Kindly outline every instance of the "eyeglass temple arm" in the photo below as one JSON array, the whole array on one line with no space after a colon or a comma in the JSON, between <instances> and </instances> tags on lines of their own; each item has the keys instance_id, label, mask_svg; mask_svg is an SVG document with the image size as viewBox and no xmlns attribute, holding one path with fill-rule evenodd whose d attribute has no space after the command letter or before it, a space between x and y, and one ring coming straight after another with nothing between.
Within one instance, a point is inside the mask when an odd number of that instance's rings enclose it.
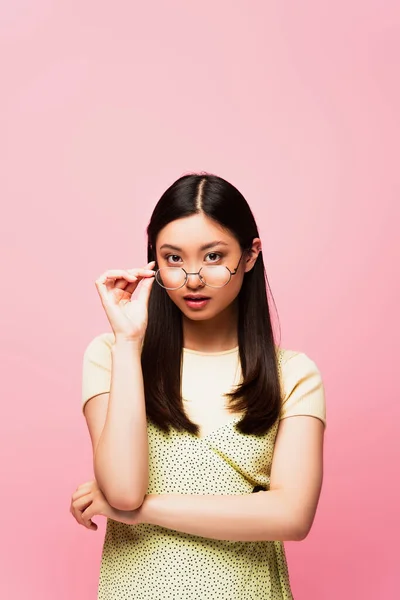
<instances>
[{"instance_id":1,"label":"eyeglass temple arm","mask_svg":"<svg viewBox=\"0 0 400 600\"><path fill-rule=\"evenodd\" d=\"M234 271L230 271L232 276L233 275L236 274L237 271L239 267L239 265L242 259L243 255L248 249L246 248L247 249L243 250L236 268L235 267Z\"/></svg>"}]
</instances>

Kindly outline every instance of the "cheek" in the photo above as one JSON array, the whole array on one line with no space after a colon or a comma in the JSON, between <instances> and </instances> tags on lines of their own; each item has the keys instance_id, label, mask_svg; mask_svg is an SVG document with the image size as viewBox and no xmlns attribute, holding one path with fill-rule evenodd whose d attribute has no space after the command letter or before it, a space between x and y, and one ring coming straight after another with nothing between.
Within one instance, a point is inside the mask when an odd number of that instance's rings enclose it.
<instances>
[{"instance_id":1,"label":"cheek","mask_svg":"<svg viewBox=\"0 0 400 600\"><path fill-rule=\"evenodd\" d=\"M240 291L241 287L241 281L237 280L234 283L232 279L231 281L226 287L221 289L217 294L214 294L214 298L219 305L225 307L232 303L237 297Z\"/></svg>"},{"instance_id":2,"label":"cheek","mask_svg":"<svg viewBox=\"0 0 400 600\"><path fill-rule=\"evenodd\" d=\"M180 307L182 303L179 302L180 298L179 294L170 290L165 290L165 291L172 302Z\"/></svg>"}]
</instances>

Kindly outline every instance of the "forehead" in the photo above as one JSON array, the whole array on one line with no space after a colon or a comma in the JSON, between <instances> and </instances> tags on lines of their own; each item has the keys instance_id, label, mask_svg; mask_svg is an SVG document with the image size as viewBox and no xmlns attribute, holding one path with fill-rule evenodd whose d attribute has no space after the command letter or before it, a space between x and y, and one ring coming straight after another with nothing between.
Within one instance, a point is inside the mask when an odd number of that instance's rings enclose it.
<instances>
[{"instance_id":1,"label":"forehead","mask_svg":"<svg viewBox=\"0 0 400 600\"><path fill-rule=\"evenodd\" d=\"M231 246L237 243L233 235L216 222L202 214L191 215L191 216L175 220L167 224L159 233L157 239L157 248L164 244L171 244L181 247L188 251L197 249L207 243L216 240L220 240Z\"/></svg>"}]
</instances>

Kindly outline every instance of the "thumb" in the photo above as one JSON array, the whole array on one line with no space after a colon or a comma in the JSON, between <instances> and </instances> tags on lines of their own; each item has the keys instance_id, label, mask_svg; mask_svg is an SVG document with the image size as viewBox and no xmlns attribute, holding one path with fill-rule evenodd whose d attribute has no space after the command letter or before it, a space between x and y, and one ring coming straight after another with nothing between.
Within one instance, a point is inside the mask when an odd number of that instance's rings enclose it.
<instances>
[{"instance_id":1,"label":"thumb","mask_svg":"<svg viewBox=\"0 0 400 600\"><path fill-rule=\"evenodd\" d=\"M152 278L147 278L142 280L139 287L138 294L138 301L145 304L147 306L150 294L151 289L155 279L154 277L150 277Z\"/></svg>"}]
</instances>

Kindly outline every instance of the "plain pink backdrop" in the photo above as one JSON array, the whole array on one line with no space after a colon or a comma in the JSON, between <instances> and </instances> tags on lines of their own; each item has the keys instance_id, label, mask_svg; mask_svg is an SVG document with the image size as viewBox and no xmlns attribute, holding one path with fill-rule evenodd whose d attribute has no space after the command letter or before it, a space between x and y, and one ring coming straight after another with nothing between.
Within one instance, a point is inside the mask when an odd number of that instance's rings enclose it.
<instances>
[{"instance_id":1,"label":"plain pink backdrop","mask_svg":"<svg viewBox=\"0 0 400 600\"><path fill-rule=\"evenodd\" d=\"M397 382L399 319L399 203L400 10L398 2L304 0L300 2L227 0L135 2L16 0L0 3L0 169L2 269L1 290L2 415L1 426L2 527L0 597L9 600L94 600L106 521L99 517L97 533L79 526L69 513L71 495L78 485L93 478L90 437L80 408L82 351L93 336L110 329L93 281L108 268L130 268L146 263L145 228L157 199L172 182L187 171L205 170L227 178L241 190L253 209L260 228L267 271L280 318L283 347L304 351L317 362L324 378L327 406L324 485L314 525L306 541L285 543L295 600L393 599L399 592L399 399Z\"/></svg>"}]
</instances>

